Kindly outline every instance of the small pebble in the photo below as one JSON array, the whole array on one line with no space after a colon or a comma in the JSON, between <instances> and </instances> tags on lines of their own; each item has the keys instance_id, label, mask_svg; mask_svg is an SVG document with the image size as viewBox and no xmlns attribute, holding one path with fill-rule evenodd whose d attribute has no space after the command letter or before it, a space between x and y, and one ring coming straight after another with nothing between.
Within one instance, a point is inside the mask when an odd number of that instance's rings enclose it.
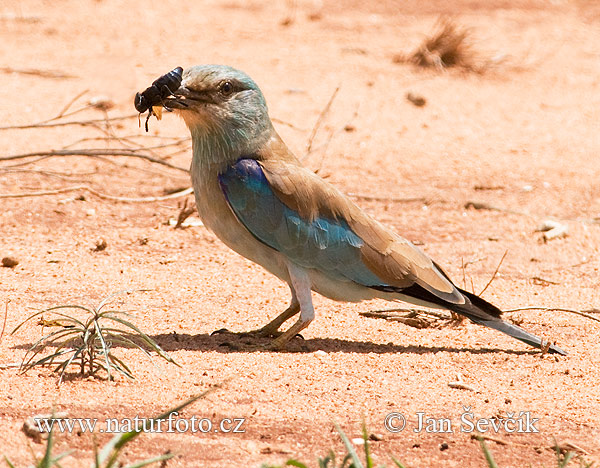
<instances>
[{"instance_id":1,"label":"small pebble","mask_svg":"<svg viewBox=\"0 0 600 468\"><path fill-rule=\"evenodd\" d=\"M2 266L8 268L13 268L19 264L19 261L13 257L9 257L11 256L2 258Z\"/></svg>"},{"instance_id":2,"label":"small pebble","mask_svg":"<svg viewBox=\"0 0 600 468\"><path fill-rule=\"evenodd\" d=\"M96 241L95 246L92 250L97 252L104 251L107 247L107 242L103 239L98 240L100 241Z\"/></svg>"},{"instance_id":3,"label":"small pebble","mask_svg":"<svg viewBox=\"0 0 600 468\"><path fill-rule=\"evenodd\" d=\"M99 95L101 96L96 96L91 98L88 102L89 105L97 109L104 110L108 110L114 107L114 102L109 98L105 96Z\"/></svg>"},{"instance_id":4,"label":"small pebble","mask_svg":"<svg viewBox=\"0 0 600 468\"><path fill-rule=\"evenodd\" d=\"M426 99L422 96L415 94L409 91L406 95L406 99L416 106L417 107L423 107L426 103Z\"/></svg>"}]
</instances>

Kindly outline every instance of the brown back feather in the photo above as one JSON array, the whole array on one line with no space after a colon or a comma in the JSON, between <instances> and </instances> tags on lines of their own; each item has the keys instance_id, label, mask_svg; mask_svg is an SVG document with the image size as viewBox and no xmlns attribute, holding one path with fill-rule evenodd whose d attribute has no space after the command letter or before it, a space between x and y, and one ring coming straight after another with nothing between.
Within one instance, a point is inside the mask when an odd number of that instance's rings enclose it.
<instances>
[{"instance_id":1,"label":"brown back feather","mask_svg":"<svg viewBox=\"0 0 600 468\"><path fill-rule=\"evenodd\" d=\"M313 172L302 166L276 134L268 146L257 157L274 193L287 206L309 222L313 221L319 217L346 221L350 227L364 242L361 252L362 258L366 266L381 279L391 286L404 289L415 283L450 302L459 304L464 303L464 298L442 272L433 263L430 258L412 244L372 218L338 190Z\"/></svg>"}]
</instances>

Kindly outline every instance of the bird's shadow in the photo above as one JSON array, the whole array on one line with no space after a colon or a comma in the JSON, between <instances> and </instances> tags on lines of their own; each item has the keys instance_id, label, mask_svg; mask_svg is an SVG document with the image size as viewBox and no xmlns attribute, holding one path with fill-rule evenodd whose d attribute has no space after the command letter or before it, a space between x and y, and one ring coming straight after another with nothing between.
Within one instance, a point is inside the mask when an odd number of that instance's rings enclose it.
<instances>
[{"instance_id":1,"label":"bird's shadow","mask_svg":"<svg viewBox=\"0 0 600 468\"><path fill-rule=\"evenodd\" d=\"M540 350L518 350L495 348L477 348L440 346L399 345L391 342L384 344L365 341L353 341L335 338L314 338L306 340L298 336L286 343L285 349L278 351L284 353L312 353L320 350L326 352L389 354L404 353L421 355L440 352L458 353L465 352L476 354L505 353L515 355L529 355L538 354ZM235 353L270 351L261 347L269 344L273 339L244 333L235 333L227 331L223 333L203 333L195 334L174 332L147 336L153 340L166 352L172 352L181 350L206 352L214 351L226 354ZM21 343L10 347L14 349L31 349L33 343ZM118 343L111 343L112 348L129 348L134 347ZM58 343L53 343L46 346L57 347ZM139 345L148 349L140 340Z\"/></svg>"},{"instance_id":2,"label":"bird's shadow","mask_svg":"<svg viewBox=\"0 0 600 468\"><path fill-rule=\"evenodd\" d=\"M333 338L314 338L305 340L297 336L288 343L283 353L311 353L316 351L354 353L369 353L382 354L395 353L425 354L441 352L459 353L468 352L475 354L502 353L517 355L537 354L538 350L527 350L523 351L497 348L468 348L437 346L398 345L393 343L382 344L365 341L355 341ZM259 346L268 344L273 338L263 338L230 332L213 334L200 333L196 335L172 332L173 333L158 334L150 336L164 351L171 352L182 350L193 351L214 351L226 354L263 351Z\"/></svg>"}]
</instances>

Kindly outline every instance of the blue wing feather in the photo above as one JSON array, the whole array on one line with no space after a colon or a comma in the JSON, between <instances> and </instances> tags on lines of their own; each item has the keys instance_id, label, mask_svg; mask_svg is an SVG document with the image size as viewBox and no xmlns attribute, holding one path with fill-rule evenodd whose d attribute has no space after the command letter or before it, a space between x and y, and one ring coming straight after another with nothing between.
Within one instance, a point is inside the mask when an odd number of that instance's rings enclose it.
<instances>
[{"instance_id":1,"label":"blue wing feather","mask_svg":"<svg viewBox=\"0 0 600 468\"><path fill-rule=\"evenodd\" d=\"M344 220L336 220L320 217L310 222L288 207L274 194L258 162L253 159L241 159L219 176L220 185L232 210L245 227L259 240L274 249L282 253L299 266L317 269L334 278L353 281L365 286L385 286L385 282L380 279L363 264L360 254L360 248L363 244L362 239L356 235Z\"/></svg>"}]
</instances>

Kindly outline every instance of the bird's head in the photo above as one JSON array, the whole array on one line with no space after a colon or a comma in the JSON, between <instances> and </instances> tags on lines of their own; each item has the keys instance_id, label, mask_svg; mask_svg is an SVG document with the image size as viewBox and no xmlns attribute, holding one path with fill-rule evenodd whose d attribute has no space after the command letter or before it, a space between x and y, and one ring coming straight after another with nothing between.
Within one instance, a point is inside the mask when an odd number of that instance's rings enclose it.
<instances>
[{"instance_id":1,"label":"bird's head","mask_svg":"<svg viewBox=\"0 0 600 468\"><path fill-rule=\"evenodd\" d=\"M217 162L236 161L239 157L253 155L270 137L273 130L264 96L254 81L246 74L229 66L219 65L202 65L189 68L183 72L181 85L172 98L165 100L166 106L179 112L192 133L195 154L202 158L206 158Z\"/></svg>"}]
</instances>

